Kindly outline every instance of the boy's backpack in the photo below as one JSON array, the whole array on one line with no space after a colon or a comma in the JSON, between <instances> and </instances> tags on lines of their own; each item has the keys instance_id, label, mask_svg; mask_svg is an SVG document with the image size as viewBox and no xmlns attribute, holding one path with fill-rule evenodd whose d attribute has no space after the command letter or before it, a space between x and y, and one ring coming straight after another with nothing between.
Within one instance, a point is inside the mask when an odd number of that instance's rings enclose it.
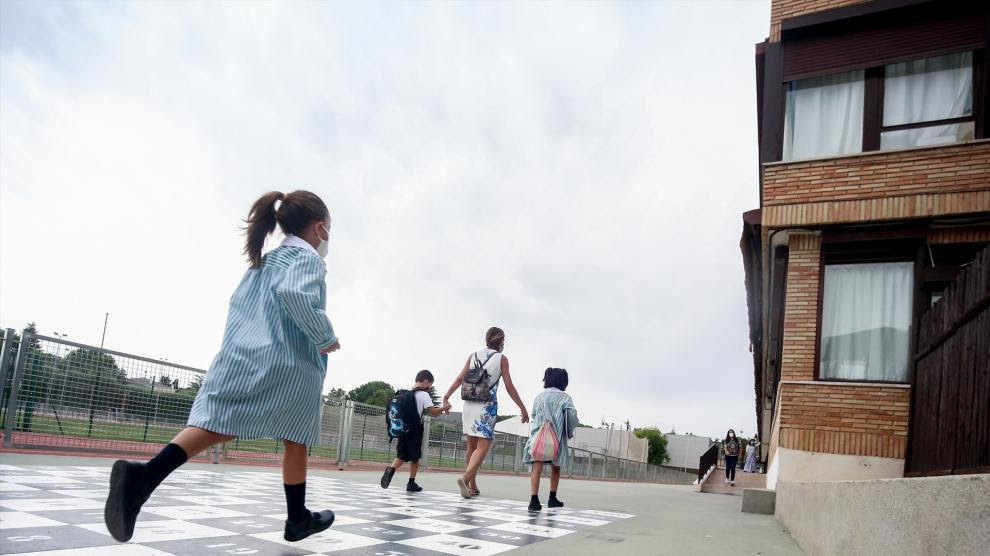
<instances>
[{"instance_id":1,"label":"boy's backpack","mask_svg":"<svg viewBox=\"0 0 990 556\"><path fill-rule=\"evenodd\" d=\"M404 436L414 427L420 423L421 416L416 414L418 406L415 397L416 392L424 391L421 387L410 390L401 389L395 392L386 407L386 428L390 444L393 439Z\"/></svg>"},{"instance_id":2,"label":"boy's backpack","mask_svg":"<svg viewBox=\"0 0 990 556\"><path fill-rule=\"evenodd\" d=\"M477 353L474 354L474 363L470 369L466 372L462 382L461 391L461 396L462 400L471 401L488 402L491 397L491 376L485 367L489 360L498 352L496 351L489 355L483 363L479 359Z\"/></svg>"}]
</instances>

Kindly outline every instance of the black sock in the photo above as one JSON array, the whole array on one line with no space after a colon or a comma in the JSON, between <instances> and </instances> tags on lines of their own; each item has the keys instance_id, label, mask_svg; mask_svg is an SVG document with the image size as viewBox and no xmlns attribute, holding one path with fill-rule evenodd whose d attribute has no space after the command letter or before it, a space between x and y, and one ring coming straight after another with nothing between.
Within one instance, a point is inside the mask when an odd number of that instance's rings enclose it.
<instances>
[{"instance_id":1,"label":"black sock","mask_svg":"<svg viewBox=\"0 0 990 556\"><path fill-rule=\"evenodd\" d=\"M411 484L415 482L415 478L414 477L410 477L408 481Z\"/></svg>"},{"instance_id":2,"label":"black sock","mask_svg":"<svg viewBox=\"0 0 990 556\"><path fill-rule=\"evenodd\" d=\"M556 493L557 495L556 491L550 491L549 495L549 499L551 500L555 500L557 498Z\"/></svg>"},{"instance_id":3,"label":"black sock","mask_svg":"<svg viewBox=\"0 0 990 556\"><path fill-rule=\"evenodd\" d=\"M147 462L146 467L148 482L153 489L157 487L168 475L187 461L188 457L184 450L178 445L173 443L169 443L153 458Z\"/></svg>"},{"instance_id":4,"label":"black sock","mask_svg":"<svg viewBox=\"0 0 990 556\"><path fill-rule=\"evenodd\" d=\"M531 495L531 502L534 502L539 503L539 499L538 495Z\"/></svg>"},{"instance_id":5,"label":"black sock","mask_svg":"<svg viewBox=\"0 0 990 556\"><path fill-rule=\"evenodd\" d=\"M301 523L309 517L310 513L305 506L305 500L306 482L292 485L287 484L283 484L286 498L288 518L290 522Z\"/></svg>"}]
</instances>

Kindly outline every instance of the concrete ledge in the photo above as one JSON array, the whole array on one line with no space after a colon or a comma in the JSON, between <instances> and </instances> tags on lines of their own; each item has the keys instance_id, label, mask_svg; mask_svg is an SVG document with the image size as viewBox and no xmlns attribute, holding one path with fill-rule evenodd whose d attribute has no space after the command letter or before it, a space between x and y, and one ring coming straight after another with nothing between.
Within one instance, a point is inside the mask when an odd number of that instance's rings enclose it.
<instances>
[{"instance_id":1,"label":"concrete ledge","mask_svg":"<svg viewBox=\"0 0 990 556\"><path fill-rule=\"evenodd\" d=\"M933 477L823 482L777 482L775 516L808 555L945 554L982 554L990 544L990 474Z\"/></svg>"},{"instance_id":2,"label":"concrete ledge","mask_svg":"<svg viewBox=\"0 0 990 556\"><path fill-rule=\"evenodd\" d=\"M772 490L761 488L747 488L743 490L743 496L741 508L741 512L773 515L775 512L775 503L776 493Z\"/></svg>"}]
</instances>

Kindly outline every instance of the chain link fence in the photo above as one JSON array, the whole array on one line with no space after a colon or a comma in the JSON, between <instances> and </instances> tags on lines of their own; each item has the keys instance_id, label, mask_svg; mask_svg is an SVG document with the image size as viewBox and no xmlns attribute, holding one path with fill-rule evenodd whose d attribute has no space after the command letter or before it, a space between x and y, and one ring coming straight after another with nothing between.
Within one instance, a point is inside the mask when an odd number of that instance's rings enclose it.
<instances>
[{"instance_id":1,"label":"chain link fence","mask_svg":"<svg viewBox=\"0 0 990 556\"><path fill-rule=\"evenodd\" d=\"M167 362L90 346L25 331L18 335L13 329L2 330L2 352L0 356L0 384L4 385L0 409L4 447L36 448L135 455L154 455L185 426L192 403L203 381L206 371ZM342 468L353 462L391 462L396 456L396 442L389 442L385 424L385 408L352 401L324 398L320 444L308 448L312 462ZM562 472L567 477L688 484L695 480L692 474L570 447L572 461ZM423 467L464 468L467 446L459 417L424 418ZM235 439L197 457L234 460L281 461L282 442L271 439L245 440ZM482 469L524 473L523 452L526 438L497 431Z\"/></svg>"}]
</instances>

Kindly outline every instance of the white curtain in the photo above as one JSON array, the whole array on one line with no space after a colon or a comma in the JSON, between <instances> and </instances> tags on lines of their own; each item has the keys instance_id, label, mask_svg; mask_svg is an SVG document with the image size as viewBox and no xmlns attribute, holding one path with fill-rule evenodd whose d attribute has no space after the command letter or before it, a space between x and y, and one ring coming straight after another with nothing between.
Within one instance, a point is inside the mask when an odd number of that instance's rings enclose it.
<instances>
[{"instance_id":1,"label":"white curtain","mask_svg":"<svg viewBox=\"0 0 990 556\"><path fill-rule=\"evenodd\" d=\"M889 65L885 69L883 126L890 126L968 116L972 114L973 80L972 52L960 53Z\"/></svg>"},{"instance_id":2,"label":"white curtain","mask_svg":"<svg viewBox=\"0 0 990 556\"><path fill-rule=\"evenodd\" d=\"M913 262L826 265L823 292L821 334L820 378L827 379L886 381L908 381L909 343L912 314L913 284Z\"/></svg>"},{"instance_id":3,"label":"white curtain","mask_svg":"<svg viewBox=\"0 0 990 556\"><path fill-rule=\"evenodd\" d=\"M885 69L883 126L888 126L931 121L972 115L973 95L973 65L971 52L960 53L889 65ZM881 133L881 149L909 148L959 142L974 139L974 122L963 122L955 124L942 125L885 132Z\"/></svg>"},{"instance_id":4,"label":"white curtain","mask_svg":"<svg viewBox=\"0 0 990 556\"><path fill-rule=\"evenodd\" d=\"M946 144L972 140L975 134L974 122L962 122L960 123L898 130L881 133L881 149L885 150Z\"/></svg>"},{"instance_id":5,"label":"white curtain","mask_svg":"<svg viewBox=\"0 0 990 556\"><path fill-rule=\"evenodd\" d=\"M788 84L785 118L783 160L791 160L832 156L860 152L862 148L862 136L864 93L864 70L794 81Z\"/></svg>"}]
</instances>

